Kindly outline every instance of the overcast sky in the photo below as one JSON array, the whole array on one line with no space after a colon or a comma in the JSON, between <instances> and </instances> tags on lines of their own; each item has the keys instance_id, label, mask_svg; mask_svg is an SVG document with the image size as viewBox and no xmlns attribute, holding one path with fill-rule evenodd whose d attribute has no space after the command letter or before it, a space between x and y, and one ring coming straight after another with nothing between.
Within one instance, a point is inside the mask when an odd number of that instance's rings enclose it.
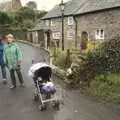
<instances>
[{"instance_id":1,"label":"overcast sky","mask_svg":"<svg viewBox=\"0 0 120 120\"><path fill-rule=\"evenodd\" d=\"M43 10L41 9L49 10L53 8L56 4L60 3L61 0L21 0L21 1L24 6L28 1L35 1L37 3L38 9ZM9 0L0 0L0 2L7 1ZM67 1L69 0L65 0L63 1Z\"/></svg>"}]
</instances>

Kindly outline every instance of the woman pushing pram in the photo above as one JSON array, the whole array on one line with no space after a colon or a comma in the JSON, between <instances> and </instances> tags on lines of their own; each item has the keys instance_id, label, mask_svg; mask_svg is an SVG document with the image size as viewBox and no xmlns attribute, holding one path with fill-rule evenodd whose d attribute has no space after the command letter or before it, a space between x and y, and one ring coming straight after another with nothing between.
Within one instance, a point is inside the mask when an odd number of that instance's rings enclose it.
<instances>
[{"instance_id":1,"label":"woman pushing pram","mask_svg":"<svg viewBox=\"0 0 120 120\"><path fill-rule=\"evenodd\" d=\"M53 105L55 108L59 108L59 101L56 95L56 87L53 83L51 79L52 71L52 67L49 65L45 63L41 62L37 63L36 63L31 66L29 70L29 76L33 78L35 86L34 100L40 100L41 103L40 108L42 110L46 109L47 108L47 104L45 103L53 103Z\"/></svg>"}]
</instances>

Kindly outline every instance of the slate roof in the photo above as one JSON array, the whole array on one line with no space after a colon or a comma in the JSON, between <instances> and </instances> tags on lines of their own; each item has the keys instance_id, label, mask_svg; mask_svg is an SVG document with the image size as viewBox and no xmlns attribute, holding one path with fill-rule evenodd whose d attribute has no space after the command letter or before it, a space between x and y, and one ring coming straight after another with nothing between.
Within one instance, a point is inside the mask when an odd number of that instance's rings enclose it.
<instances>
[{"instance_id":1,"label":"slate roof","mask_svg":"<svg viewBox=\"0 0 120 120\"><path fill-rule=\"evenodd\" d=\"M65 3L65 13L64 11L65 16L74 15L82 14L86 13L93 12L97 11L102 10L113 8L120 7L120 0L71 0ZM59 17L61 16L61 14L59 6L60 5L56 5L52 10L47 13L48 14L44 16L43 19L47 19Z\"/></svg>"},{"instance_id":2,"label":"slate roof","mask_svg":"<svg viewBox=\"0 0 120 120\"><path fill-rule=\"evenodd\" d=\"M102 10L112 8L120 7L120 0L87 0L86 4L83 5L79 10L74 13L77 14L82 14L86 13L91 12Z\"/></svg>"},{"instance_id":3,"label":"slate roof","mask_svg":"<svg viewBox=\"0 0 120 120\"><path fill-rule=\"evenodd\" d=\"M71 0L65 3L65 9L64 14L67 16L75 14L74 13L86 0ZM47 19L55 17L60 17L61 15L61 13L59 5L56 5L53 9L48 12L43 18L43 19Z\"/></svg>"},{"instance_id":4,"label":"slate roof","mask_svg":"<svg viewBox=\"0 0 120 120\"><path fill-rule=\"evenodd\" d=\"M33 31L44 30L48 30L49 28L42 22L40 22L40 23L36 25L33 29L29 29L28 31Z\"/></svg>"}]
</instances>

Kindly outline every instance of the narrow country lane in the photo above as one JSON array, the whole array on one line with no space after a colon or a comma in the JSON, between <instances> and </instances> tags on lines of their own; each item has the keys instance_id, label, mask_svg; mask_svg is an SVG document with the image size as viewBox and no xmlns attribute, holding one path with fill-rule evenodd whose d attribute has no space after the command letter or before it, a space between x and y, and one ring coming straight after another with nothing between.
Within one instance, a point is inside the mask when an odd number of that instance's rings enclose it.
<instances>
[{"instance_id":1,"label":"narrow country lane","mask_svg":"<svg viewBox=\"0 0 120 120\"><path fill-rule=\"evenodd\" d=\"M113 110L109 110L100 104L93 102L82 96L78 90L70 90L66 89L61 85L62 91L64 91L64 105L62 105L60 110L58 111L57 111L50 109L44 112L39 111L38 106L38 104L33 101L32 98L34 88L32 79L28 77L28 70L31 65L31 63L32 59L36 60L40 60L43 59L44 53L42 53L37 49L33 47L23 44L18 44L20 45L23 52L24 53L23 64L22 72L24 77L25 83L25 88L20 88L18 82L18 87L14 90L10 90L7 85L3 85L0 81L0 120L120 120L120 116L112 111ZM58 82L60 81L59 78L58 78L54 76L53 78L57 81L57 84L62 84ZM8 80L9 78L9 73L8 75ZM0 80L1 82L1 78L0 76Z\"/></svg>"}]
</instances>

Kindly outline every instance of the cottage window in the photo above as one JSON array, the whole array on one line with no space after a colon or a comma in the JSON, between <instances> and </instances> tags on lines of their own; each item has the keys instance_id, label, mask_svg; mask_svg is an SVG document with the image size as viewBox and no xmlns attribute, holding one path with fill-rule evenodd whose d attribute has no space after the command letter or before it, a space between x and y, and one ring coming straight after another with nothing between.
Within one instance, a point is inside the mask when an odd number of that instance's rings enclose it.
<instances>
[{"instance_id":1,"label":"cottage window","mask_svg":"<svg viewBox=\"0 0 120 120\"><path fill-rule=\"evenodd\" d=\"M49 26L49 20L46 20L45 22L46 26Z\"/></svg>"},{"instance_id":2,"label":"cottage window","mask_svg":"<svg viewBox=\"0 0 120 120\"><path fill-rule=\"evenodd\" d=\"M74 30L68 30L67 33L67 39L72 40L73 40L74 36L75 35Z\"/></svg>"},{"instance_id":3,"label":"cottage window","mask_svg":"<svg viewBox=\"0 0 120 120\"><path fill-rule=\"evenodd\" d=\"M55 24L53 20L51 20L51 26L55 26Z\"/></svg>"},{"instance_id":4,"label":"cottage window","mask_svg":"<svg viewBox=\"0 0 120 120\"><path fill-rule=\"evenodd\" d=\"M97 30L97 35L99 35L99 30Z\"/></svg>"},{"instance_id":5,"label":"cottage window","mask_svg":"<svg viewBox=\"0 0 120 120\"><path fill-rule=\"evenodd\" d=\"M60 39L60 32L54 32L53 34L52 32L53 39L58 40Z\"/></svg>"},{"instance_id":6,"label":"cottage window","mask_svg":"<svg viewBox=\"0 0 120 120\"><path fill-rule=\"evenodd\" d=\"M96 29L95 36L96 40L103 40L104 38L104 30L102 29L98 29L97 31Z\"/></svg>"},{"instance_id":7,"label":"cottage window","mask_svg":"<svg viewBox=\"0 0 120 120\"><path fill-rule=\"evenodd\" d=\"M73 17L68 17L68 25L73 25L74 24L74 20Z\"/></svg>"}]
</instances>

